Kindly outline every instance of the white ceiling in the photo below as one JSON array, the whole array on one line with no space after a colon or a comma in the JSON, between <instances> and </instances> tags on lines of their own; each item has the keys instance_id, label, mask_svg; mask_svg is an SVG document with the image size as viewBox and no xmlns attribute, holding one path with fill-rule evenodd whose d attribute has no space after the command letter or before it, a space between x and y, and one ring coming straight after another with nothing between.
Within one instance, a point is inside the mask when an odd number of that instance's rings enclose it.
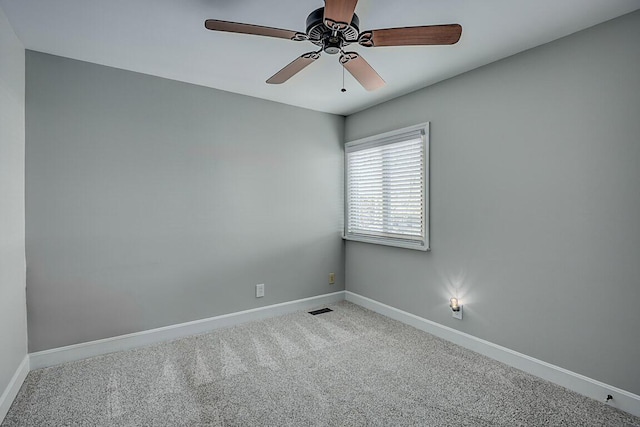
<instances>
[{"instance_id":1,"label":"white ceiling","mask_svg":"<svg viewBox=\"0 0 640 427\"><path fill-rule=\"evenodd\" d=\"M0 4L25 48L71 58L215 88L321 111L346 115L530 48L537 46L640 8L640 0L361 0L355 10L360 18L360 30L420 25L459 23L464 27L460 43L451 46L395 47L367 48L351 45L349 49L360 52L387 82L386 87L374 92L366 92L347 72L346 77L347 93L341 93L342 69L335 55L325 55L283 85L267 85L266 79L301 54L316 49L312 43L211 31L204 29L204 21L208 18L262 25L304 32L306 16L313 10L324 5L321 0L1 0Z\"/></svg>"}]
</instances>

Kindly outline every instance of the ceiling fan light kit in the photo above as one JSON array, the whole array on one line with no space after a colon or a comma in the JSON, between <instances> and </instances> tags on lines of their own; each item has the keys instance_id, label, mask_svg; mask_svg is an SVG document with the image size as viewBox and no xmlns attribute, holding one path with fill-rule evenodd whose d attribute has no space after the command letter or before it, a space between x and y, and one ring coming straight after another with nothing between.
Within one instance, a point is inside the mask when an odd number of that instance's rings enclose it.
<instances>
[{"instance_id":1,"label":"ceiling fan light kit","mask_svg":"<svg viewBox=\"0 0 640 427\"><path fill-rule=\"evenodd\" d=\"M355 12L357 0L325 0L325 7L316 9L307 16L305 33L290 30L210 19L205 21L205 27L210 30L288 39L296 42L309 41L320 48L316 51L307 52L295 59L267 80L268 84L282 84L319 58L322 52L332 55L339 54L339 62L366 90L373 91L384 86L385 82L359 53L344 51L345 47L356 43L364 47L381 47L417 45L449 45L457 43L461 36L462 28L459 24L437 25L380 29L360 32L359 19Z\"/></svg>"}]
</instances>

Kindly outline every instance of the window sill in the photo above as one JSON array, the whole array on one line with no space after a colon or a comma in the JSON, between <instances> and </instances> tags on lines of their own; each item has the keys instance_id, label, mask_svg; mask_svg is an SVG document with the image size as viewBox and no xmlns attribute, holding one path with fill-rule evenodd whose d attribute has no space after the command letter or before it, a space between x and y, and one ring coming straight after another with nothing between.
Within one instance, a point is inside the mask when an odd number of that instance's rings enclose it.
<instances>
[{"instance_id":1,"label":"window sill","mask_svg":"<svg viewBox=\"0 0 640 427\"><path fill-rule=\"evenodd\" d=\"M364 236L348 236L343 234L342 239L348 241L352 241L357 242L374 244L407 249L417 250L425 252L430 252L432 248L425 246L422 242L412 241L405 241L401 240L380 238Z\"/></svg>"}]
</instances>

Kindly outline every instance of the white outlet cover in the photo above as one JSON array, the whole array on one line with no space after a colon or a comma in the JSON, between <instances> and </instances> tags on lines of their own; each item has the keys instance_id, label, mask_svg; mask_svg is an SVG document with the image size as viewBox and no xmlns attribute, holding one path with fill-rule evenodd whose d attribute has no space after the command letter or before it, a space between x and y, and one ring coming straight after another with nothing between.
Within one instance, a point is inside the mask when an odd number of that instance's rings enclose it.
<instances>
[{"instance_id":1,"label":"white outlet cover","mask_svg":"<svg viewBox=\"0 0 640 427\"><path fill-rule=\"evenodd\" d=\"M256 287L256 298L264 297L265 291L264 287L266 286L263 284L257 284Z\"/></svg>"},{"instance_id":2,"label":"white outlet cover","mask_svg":"<svg viewBox=\"0 0 640 427\"><path fill-rule=\"evenodd\" d=\"M463 308L461 304L459 311L452 311L452 313L453 317L457 319L462 320L463 316Z\"/></svg>"}]
</instances>

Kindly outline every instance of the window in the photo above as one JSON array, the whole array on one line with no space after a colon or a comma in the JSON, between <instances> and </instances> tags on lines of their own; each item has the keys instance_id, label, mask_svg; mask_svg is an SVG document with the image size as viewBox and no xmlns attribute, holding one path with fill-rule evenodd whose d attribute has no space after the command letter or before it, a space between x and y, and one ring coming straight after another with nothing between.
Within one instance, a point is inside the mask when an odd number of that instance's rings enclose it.
<instances>
[{"instance_id":1,"label":"window","mask_svg":"<svg viewBox=\"0 0 640 427\"><path fill-rule=\"evenodd\" d=\"M345 149L345 239L429 251L428 215L429 211L428 201L429 123L426 123L347 143Z\"/></svg>"}]
</instances>

